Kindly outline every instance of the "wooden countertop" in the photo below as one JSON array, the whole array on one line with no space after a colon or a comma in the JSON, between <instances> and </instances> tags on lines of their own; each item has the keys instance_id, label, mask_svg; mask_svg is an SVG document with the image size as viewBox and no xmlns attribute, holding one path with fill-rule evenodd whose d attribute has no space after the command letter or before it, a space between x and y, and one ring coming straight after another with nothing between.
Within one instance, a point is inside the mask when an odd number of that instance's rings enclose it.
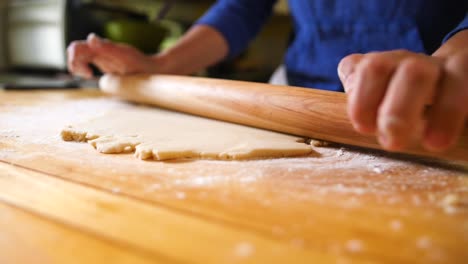
<instances>
[{"instance_id":1,"label":"wooden countertop","mask_svg":"<svg viewBox=\"0 0 468 264\"><path fill-rule=\"evenodd\" d=\"M223 161L191 160L166 162L140 161L129 155L100 155L87 144L62 142L58 134L63 126L119 107L122 103L103 96L97 91L85 89L76 91L0 92L0 263L338 263L382 262L387 263L466 263L468 256L468 170L467 164L451 164L366 151L338 146L316 147L315 153L308 157L271 160L239 161Z\"/></svg>"}]
</instances>

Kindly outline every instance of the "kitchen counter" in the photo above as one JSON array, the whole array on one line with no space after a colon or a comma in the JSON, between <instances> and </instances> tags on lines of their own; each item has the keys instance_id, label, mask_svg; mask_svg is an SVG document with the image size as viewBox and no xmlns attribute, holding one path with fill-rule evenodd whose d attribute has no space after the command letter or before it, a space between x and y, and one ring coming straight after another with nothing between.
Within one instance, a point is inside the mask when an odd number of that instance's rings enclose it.
<instances>
[{"instance_id":1,"label":"kitchen counter","mask_svg":"<svg viewBox=\"0 0 468 264\"><path fill-rule=\"evenodd\" d=\"M62 127L119 107L120 102L104 96L99 91L84 89L71 91L0 91L0 263L346 263L374 262L397 263L466 263L468 256L468 165L392 155L335 145L314 148L314 153L307 157L244 161L189 160L162 162L137 160L131 155L100 155L89 144L64 142L58 136Z\"/></svg>"}]
</instances>

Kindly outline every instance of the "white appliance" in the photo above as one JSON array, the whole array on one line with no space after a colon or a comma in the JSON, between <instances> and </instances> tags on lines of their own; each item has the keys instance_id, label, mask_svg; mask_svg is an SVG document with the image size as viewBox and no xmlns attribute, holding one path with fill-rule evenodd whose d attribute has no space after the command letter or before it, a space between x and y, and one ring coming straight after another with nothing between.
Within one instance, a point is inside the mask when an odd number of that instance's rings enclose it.
<instances>
[{"instance_id":1,"label":"white appliance","mask_svg":"<svg viewBox=\"0 0 468 264\"><path fill-rule=\"evenodd\" d=\"M6 45L5 49L8 55L8 67L16 67L37 68L61 70L66 69L66 23L65 19L66 9L66 0L10 0L7 5L6 34Z\"/></svg>"}]
</instances>

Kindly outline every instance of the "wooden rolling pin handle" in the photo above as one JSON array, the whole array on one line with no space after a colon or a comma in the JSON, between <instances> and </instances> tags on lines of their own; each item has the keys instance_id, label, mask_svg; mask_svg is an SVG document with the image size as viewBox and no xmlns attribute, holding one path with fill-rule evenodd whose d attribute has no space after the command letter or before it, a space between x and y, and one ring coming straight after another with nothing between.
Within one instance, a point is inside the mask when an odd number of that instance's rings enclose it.
<instances>
[{"instance_id":1,"label":"wooden rolling pin handle","mask_svg":"<svg viewBox=\"0 0 468 264\"><path fill-rule=\"evenodd\" d=\"M279 86L257 83L193 77L164 75L138 75L124 76L106 75L100 79L100 87L105 92L133 102L144 103L174 110L240 124L302 136L346 144L376 149L382 149L373 136L361 135L354 130L347 116L346 109L346 95L342 93L287 86ZM443 153L428 152L420 147L415 147L408 149L404 153L455 160L468 161L468 134L466 128L461 138L456 146Z\"/></svg>"}]
</instances>

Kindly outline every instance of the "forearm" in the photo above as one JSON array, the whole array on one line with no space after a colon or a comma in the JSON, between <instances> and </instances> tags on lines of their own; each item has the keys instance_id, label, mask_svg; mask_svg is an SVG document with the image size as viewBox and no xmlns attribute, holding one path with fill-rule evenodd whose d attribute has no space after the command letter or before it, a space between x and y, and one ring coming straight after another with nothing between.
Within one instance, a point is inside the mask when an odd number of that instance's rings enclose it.
<instances>
[{"instance_id":1,"label":"forearm","mask_svg":"<svg viewBox=\"0 0 468 264\"><path fill-rule=\"evenodd\" d=\"M160 68L156 70L158 73L171 74L192 74L204 69L207 67L217 63L227 56L228 52L228 44L222 35L212 27L203 25L197 25L192 28L171 48L161 53L154 56L154 58L157 62L155 66Z\"/></svg>"},{"instance_id":2,"label":"forearm","mask_svg":"<svg viewBox=\"0 0 468 264\"><path fill-rule=\"evenodd\" d=\"M434 52L433 56L440 58L447 58L454 54L464 50L468 50L468 30L462 30L454 35L443 44L438 50Z\"/></svg>"}]
</instances>

